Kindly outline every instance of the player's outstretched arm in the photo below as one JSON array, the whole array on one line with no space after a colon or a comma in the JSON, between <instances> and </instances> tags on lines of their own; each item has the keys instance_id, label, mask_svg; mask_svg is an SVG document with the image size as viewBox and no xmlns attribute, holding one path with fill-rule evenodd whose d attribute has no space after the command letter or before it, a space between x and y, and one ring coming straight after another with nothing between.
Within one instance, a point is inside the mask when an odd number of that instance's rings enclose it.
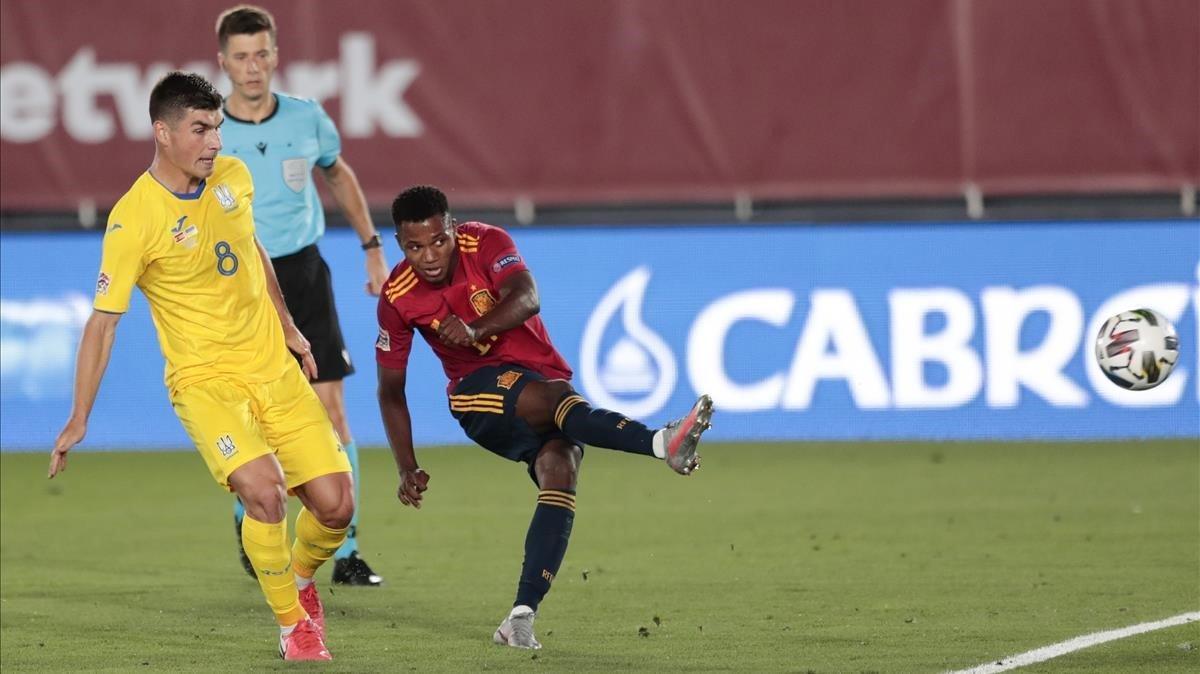
<instances>
[{"instance_id":1,"label":"player's outstretched arm","mask_svg":"<svg viewBox=\"0 0 1200 674\"><path fill-rule=\"evenodd\" d=\"M382 419L399 475L400 480L397 495L402 503L419 509L429 480L429 475L417 465L412 438L411 419L405 394L406 372L379 366L378 370L378 398Z\"/></svg>"},{"instance_id":2,"label":"player's outstretched arm","mask_svg":"<svg viewBox=\"0 0 1200 674\"><path fill-rule=\"evenodd\" d=\"M308 341L298 329L287 307L270 258L267 252L256 236L255 241L263 266L269 295L280 319L282 325L287 347L301 358L301 364L302 370L309 379L316 379L318 375L318 370Z\"/></svg>"},{"instance_id":3,"label":"player's outstretched arm","mask_svg":"<svg viewBox=\"0 0 1200 674\"><path fill-rule=\"evenodd\" d=\"M357 234L361 244L366 244L379 235L372 222L365 197L355 173L347 162L341 156L331 165L321 170L336 201ZM376 296L380 293L382 286L388 279L390 272L382 246L367 249L365 262L367 275L366 290L369 294Z\"/></svg>"},{"instance_id":4,"label":"player's outstretched arm","mask_svg":"<svg viewBox=\"0 0 1200 674\"><path fill-rule=\"evenodd\" d=\"M102 378L109 362L117 325L122 314L94 310L85 325L78 348L74 387L74 399L70 416L57 438L50 459L48 477L52 478L67 468L67 452L83 439L86 433L87 422L94 404Z\"/></svg>"}]
</instances>

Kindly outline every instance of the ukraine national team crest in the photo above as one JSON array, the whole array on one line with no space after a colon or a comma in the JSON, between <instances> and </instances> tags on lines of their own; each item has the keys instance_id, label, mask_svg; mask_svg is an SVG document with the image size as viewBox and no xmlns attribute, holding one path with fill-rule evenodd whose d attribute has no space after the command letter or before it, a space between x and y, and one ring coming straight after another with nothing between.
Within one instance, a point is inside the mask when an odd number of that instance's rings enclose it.
<instances>
[{"instance_id":1,"label":"ukraine national team crest","mask_svg":"<svg viewBox=\"0 0 1200 674\"><path fill-rule=\"evenodd\" d=\"M220 437L216 440L217 447L224 458L229 459L237 452L236 446L230 435L227 434Z\"/></svg>"},{"instance_id":2,"label":"ukraine national team crest","mask_svg":"<svg viewBox=\"0 0 1200 674\"><path fill-rule=\"evenodd\" d=\"M189 249L197 245L198 228L193 224L187 224L187 215L183 215L171 229L172 236L174 243Z\"/></svg>"},{"instance_id":3,"label":"ukraine national team crest","mask_svg":"<svg viewBox=\"0 0 1200 674\"><path fill-rule=\"evenodd\" d=\"M234 210L237 205L237 200L232 190L226 184L222 183L212 188L212 192L215 198L226 212Z\"/></svg>"},{"instance_id":4,"label":"ukraine national team crest","mask_svg":"<svg viewBox=\"0 0 1200 674\"><path fill-rule=\"evenodd\" d=\"M96 287L96 295L107 295L111 282L111 277L101 270L98 277Z\"/></svg>"},{"instance_id":5,"label":"ukraine national team crest","mask_svg":"<svg viewBox=\"0 0 1200 674\"><path fill-rule=\"evenodd\" d=\"M510 391L512 387L522 375L521 372L510 370L497 377L497 387L502 388Z\"/></svg>"},{"instance_id":6,"label":"ukraine national team crest","mask_svg":"<svg viewBox=\"0 0 1200 674\"><path fill-rule=\"evenodd\" d=\"M472 306L479 316L482 316L489 312L496 305L496 300L486 288L475 292L471 295L470 300Z\"/></svg>"}]
</instances>

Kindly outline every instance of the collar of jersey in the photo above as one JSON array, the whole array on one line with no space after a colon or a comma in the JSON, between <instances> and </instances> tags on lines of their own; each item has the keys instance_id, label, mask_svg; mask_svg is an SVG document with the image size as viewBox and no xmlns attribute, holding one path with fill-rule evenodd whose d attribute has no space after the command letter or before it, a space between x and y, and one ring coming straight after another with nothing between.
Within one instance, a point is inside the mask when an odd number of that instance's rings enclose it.
<instances>
[{"instance_id":1,"label":"collar of jersey","mask_svg":"<svg viewBox=\"0 0 1200 674\"><path fill-rule=\"evenodd\" d=\"M183 200L194 200L199 199L203 192L206 185L206 179L202 179L195 191L188 193L181 193L175 192L162 183L151 173L147 170L148 175L165 190L177 198Z\"/></svg>"},{"instance_id":2,"label":"collar of jersey","mask_svg":"<svg viewBox=\"0 0 1200 674\"><path fill-rule=\"evenodd\" d=\"M265 123L274 117L279 112L281 105L278 97L275 93L271 93L274 100L274 107L272 111L268 116L257 122L240 118L230 113L227 107L223 107L223 112L225 117L239 123L254 125L259 125Z\"/></svg>"}]
</instances>

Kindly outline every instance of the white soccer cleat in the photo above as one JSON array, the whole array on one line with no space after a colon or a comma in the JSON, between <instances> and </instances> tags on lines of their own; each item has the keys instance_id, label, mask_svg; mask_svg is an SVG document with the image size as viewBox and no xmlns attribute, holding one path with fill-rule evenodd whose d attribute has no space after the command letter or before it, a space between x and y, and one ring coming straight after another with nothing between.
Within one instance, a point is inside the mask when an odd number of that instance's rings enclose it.
<instances>
[{"instance_id":1,"label":"white soccer cleat","mask_svg":"<svg viewBox=\"0 0 1200 674\"><path fill-rule=\"evenodd\" d=\"M685 417L668 423L662 430L666 453L666 462L671 469L682 475L690 475L699 467L700 459L697 450L702 434L710 427L713 408L712 399L707 395L702 395Z\"/></svg>"},{"instance_id":2,"label":"white soccer cleat","mask_svg":"<svg viewBox=\"0 0 1200 674\"><path fill-rule=\"evenodd\" d=\"M493 636L494 643L522 649L540 649L541 645L534 636L533 625L536 614L534 610L527 606L521 605L514 608L497 629Z\"/></svg>"}]
</instances>

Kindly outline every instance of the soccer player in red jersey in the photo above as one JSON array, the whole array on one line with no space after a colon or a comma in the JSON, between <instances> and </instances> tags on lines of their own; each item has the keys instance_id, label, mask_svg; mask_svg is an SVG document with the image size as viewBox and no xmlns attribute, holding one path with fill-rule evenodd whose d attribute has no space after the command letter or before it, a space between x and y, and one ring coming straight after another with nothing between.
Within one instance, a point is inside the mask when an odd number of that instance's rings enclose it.
<instances>
[{"instance_id":1,"label":"soccer player in red jersey","mask_svg":"<svg viewBox=\"0 0 1200 674\"><path fill-rule=\"evenodd\" d=\"M387 435L400 475L399 500L419 509L430 476L418 466L412 441L411 420L405 396L406 369L414 332L419 332L444 365L451 413L473 441L499 456L525 463L540 492L525 542L525 556L513 609L494 633L494 642L520 648L541 648L533 633L533 619L561 564L572 528L577 478L584 444L661 458L676 472L688 476L700 465L696 447L711 421L712 400L703 394L686 416L656 431L617 412L594 408L571 387L571 368L553 346L541 318L536 282L511 238L502 229L477 222L457 223L451 218L446 196L434 186L416 186L403 191L393 202L392 215L405 259L393 269L378 302L379 335L376 345L379 402Z\"/></svg>"}]
</instances>

